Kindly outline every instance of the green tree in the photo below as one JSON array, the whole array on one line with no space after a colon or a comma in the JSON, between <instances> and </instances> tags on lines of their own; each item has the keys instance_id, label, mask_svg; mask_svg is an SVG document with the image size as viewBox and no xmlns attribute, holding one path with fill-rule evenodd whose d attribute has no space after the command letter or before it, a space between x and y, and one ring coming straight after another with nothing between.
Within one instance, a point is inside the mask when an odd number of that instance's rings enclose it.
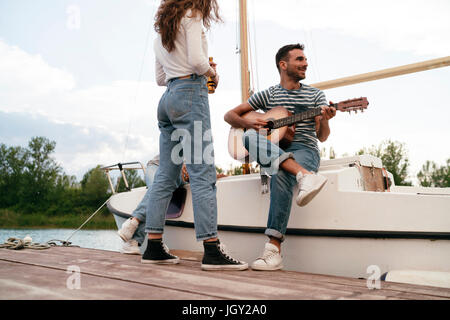
<instances>
[{"instance_id":1,"label":"green tree","mask_svg":"<svg viewBox=\"0 0 450 320\"><path fill-rule=\"evenodd\" d=\"M45 211L51 204L51 195L55 190L58 177L62 170L61 168L51 156L54 151L57 143L44 137L33 137L28 144L29 159L27 159L25 177L25 186L21 206L22 209L27 212L40 211Z\"/></svg>"},{"instance_id":2,"label":"green tree","mask_svg":"<svg viewBox=\"0 0 450 320\"><path fill-rule=\"evenodd\" d=\"M20 199L22 198L25 186L25 176L26 164L28 163L29 153L27 149L20 147L9 147L4 144L0 144L0 208L6 208L17 204Z\"/></svg>"},{"instance_id":3,"label":"green tree","mask_svg":"<svg viewBox=\"0 0 450 320\"><path fill-rule=\"evenodd\" d=\"M83 177L81 184L81 189L85 204L94 207L98 206L104 202L110 196L108 191L109 187L109 183L107 178L100 165L97 165L96 167L89 170Z\"/></svg>"},{"instance_id":4,"label":"green tree","mask_svg":"<svg viewBox=\"0 0 450 320\"><path fill-rule=\"evenodd\" d=\"M124 170L125 176L127 180L128 186L131 189L146 186L145 182L141 177L138 172L138 170ZM116 189L118 192L122 192L127 191L125 184L121 175L120 177L118 189L116 185Z\"/></svg>"},{"instance_id":5,"label":"green tree","mask_svg":"<svg viewBox=\"0 0 450 320\"><path fill-rule=\"evenodd\" d=\"M428 187L450 187L450 158L446 160L446 164L440 167L434 162L428 161L422 166L422 170L417 174L417 177L421 186Z\"/></svg>"},{"instance_id":6,"label":"green tree","mask_svg":"<svg viewBox=\"0 0 450 320\"><path fill-rule=\"evenodd\" d=\"M407 180L408 174L409 161L406 148L404 144L396 141L387 140L382 142L379 146L373 146L369 148L364 148L358 151L358 155L366 154L370 154L375 156L381 159L384 167L393 175L395 184L398 185L410 186L413 184Z\"/></svg>"}]
</instances>

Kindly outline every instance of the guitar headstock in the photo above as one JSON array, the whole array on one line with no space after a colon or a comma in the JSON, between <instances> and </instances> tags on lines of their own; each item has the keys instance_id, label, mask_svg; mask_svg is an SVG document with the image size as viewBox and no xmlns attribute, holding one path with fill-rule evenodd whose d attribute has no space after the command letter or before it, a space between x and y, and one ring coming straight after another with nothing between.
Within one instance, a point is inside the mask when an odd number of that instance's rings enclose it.
<instances>
[{"instance_id":1,"label":"guitar headstock","mask_svg":"<svg viewBox=\"0 0 450 320\"><path fill-rule=\"evenodd\" d=\"M331 105L334 107L338 110L344 112L348 112L355 111L355 113L359 110L363 111L368 108L369 103L366 97L360 97L362 98L358 98L342 101L336 104Z\"/></svg>"}]
</instances>

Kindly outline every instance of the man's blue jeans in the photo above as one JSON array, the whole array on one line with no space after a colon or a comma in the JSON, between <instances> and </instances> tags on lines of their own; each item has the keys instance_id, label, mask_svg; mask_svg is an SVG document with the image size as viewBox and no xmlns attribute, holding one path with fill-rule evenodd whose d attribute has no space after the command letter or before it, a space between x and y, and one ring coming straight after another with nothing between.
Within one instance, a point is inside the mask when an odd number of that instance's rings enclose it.
<instances>
[{"instance_id":1,"label":"man's blue jeans","mask_svg":"<svg viewBox=\"0 0 450 320\"><path fill-rule=\"evenodd\" d=\"M279 165L288 158L292 158L304 168L309 171L317 172L320 164L320 156L317 151L298 142L292 142L290 146L284 150L280 148L252 129L245 131L243 138L244 145L249 152L250 159L259 163L263 172L271 175L270 188L270 206L265 234L283 241L289 219L292 204L293 192L293 187L297 184L296 177L280 168Z\"/></svg>"},{"instance_id":2,"label":"man's blue jeans","mask_svg":"<svg viewBox=\"0 0 450 320\"><path fill-rule=\"evenodd\" d=\"M209 239L217 236L217 210L216 187L216 175L213 146L211 131L210 116L206 78L202 76L193 75L188 79L177 79L169 81L167 88L160 100L158 108L158 124L160 131L160 164L155 176L154 182L148 196L145 232L150 233L163 233L165 222L165 215L174 191L177 188L183 161L184 159L189 176L193 206L196 237L198 241Z\"/></svg>"}]
</instances>

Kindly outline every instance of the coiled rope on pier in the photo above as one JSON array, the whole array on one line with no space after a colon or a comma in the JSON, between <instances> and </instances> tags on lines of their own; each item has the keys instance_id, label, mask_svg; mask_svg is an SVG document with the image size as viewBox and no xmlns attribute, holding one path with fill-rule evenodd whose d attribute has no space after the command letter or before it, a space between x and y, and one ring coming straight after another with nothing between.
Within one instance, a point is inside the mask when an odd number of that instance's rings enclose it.
<instances>
[{"instance_id":1,"label":"coiled rope on pier","mask_svg":"<svg viewBox=\"0 0 450 320\"><path fill-rule=\"evenodd\" d=\"M73 246L70 242L54 239L48 241L44 243L40 243L34 242L27 240L27 236L23 239L11 237L6 240L4 244L0 244L0 248L4 248L12 250L31 249L38 250L42 250L57 246L62 246L66 247ZM56 242L62 242L58 245Z\"/></svg>"}]
</instances>

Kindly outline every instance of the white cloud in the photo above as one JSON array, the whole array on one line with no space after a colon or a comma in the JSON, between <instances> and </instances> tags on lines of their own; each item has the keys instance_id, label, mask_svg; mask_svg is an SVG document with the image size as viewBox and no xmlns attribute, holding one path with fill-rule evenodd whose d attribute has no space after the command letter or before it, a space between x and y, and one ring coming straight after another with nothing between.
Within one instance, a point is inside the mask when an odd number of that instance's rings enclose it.
<instances>
[{"instance_id":1,"label":"white cloud","mask_svg":"<svg viewBox=\"0 0 450 320\"><path fill-rule=\"evenodd\" d=\"M99 163L105 164L135 160L144 161L157 152L158 140L158 130L156 122L156 107L163 90L152 82L116 81L107 85L99 85L84 89L77 89L73 74L49 65L38 55L32 55L14 46L9 45L0 40L0 111L25 115L32 119L45 119L42 125L42 130L33 131L33 135L38 135L42 132L54 133L45 126L55 127L59 125L68 127L67 135L76 134L86 146L75 145L77 140L63 135L57 136L57 154L58 159L71 174L80 174L80 170L92 167ZM65 143L70 140L71 146L58 146L58 142ZM28 133L16 132L17 136ZM30 137L25 137L27 142Z\"/></svg>"},{"instance_id":2,"label":"white cloud","mask_svg":"<svg viewBox=\"0 0 450 320\"><path fill-rule=\"evenodd\" d=\"M55 121L79 124L87 126L109 128L115 131L127 131L129 121L148 117L151 112L151 109L155 107L163 89L158 87L153 82L117 81L103 85L98 85L84 89L77 88L72 74L68 72L49 65L38 55L32 55L16 47L0 41L0 94L2 98L0 108L5 111L12 112L26 112L32 114L39 114Z\"/></svg>"},{"instance_id":3,"label":"white cloud","mask_svg":"<svg viewBox=\"0 0 450 320\"><path fill-rule=\"evenodd\" d=\"M122 161L140 161L144 163L159 151L159 133L156 116L157 105L165 88L157 86L155 82L116 81L83 89L77 88L70 73L51 66L39 56L34 56L20 49L0 41L0 74L0 84L8 83L8 86L0 85L0 95L1 99L0 110L9 113L14 113L34 119L34 125L40 121L42 122L42 130L34 130L32 135L47 134L57 142L56 157L68 174L75 174L80 178L82 173L98 164L108 165ZM221 90L211 97L211 111L216 159L216 165L227 166L233 161L228 155L227 149L220 147L226 145L229 126L223 121L223 115L230 108L239 103L233 100L239 97L239 92ZM79 139L62 135L61 125L67 129L66 135L76 135ZM22 137L22 141L27 141L32 137ZM17 132L17 135L32 133L26 132ZM31 76L35 81L27 80ZM26 71L21 67L26 65ZM68 143L72 145L62 145Z\"/></svg>"},{"instance_id":4,"label":"white cloud","mask_svg":"<svg viewBox=\"0 0 450 320\"><path fill-rule=\"evenodd\" d=\"M40 55L32 55L25 52L18 47L8 45L0 39L0 82L1 94L5 94L5 91L12 95L16 95L25 93L28 95L45 95L69 91L75 87L75 79L69 72L50 66L44 61Z\"/></svg>"}]
</instances>

